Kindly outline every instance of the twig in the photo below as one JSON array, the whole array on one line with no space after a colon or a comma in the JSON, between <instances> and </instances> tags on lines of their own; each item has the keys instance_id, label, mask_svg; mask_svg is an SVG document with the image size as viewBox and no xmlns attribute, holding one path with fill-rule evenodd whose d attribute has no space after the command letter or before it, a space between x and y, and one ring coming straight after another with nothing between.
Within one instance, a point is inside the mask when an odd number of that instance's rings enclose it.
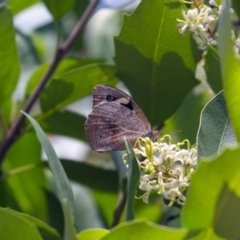
<instances>
[{"instance_id":1,"label":"twig","mask_svg":"<svg viewBox=\"0 0 240 240\"><path fill-rule=\"evenodd\" d=\"M29 112L36 101L38 99L39 95L55 70L59 63L70 48L78 36L82 33L85 26L87 22L94 10L99 0L92 0L85 11L77 24L73 30L70 35L62 45L58 48L54 59L48 70L47 70L45 74L42 78L39 84L31 95L26 102L22 110L27 113ZM3 160L9 148L19 135L20 133L20 128L24 121L26 115L20 114L10 128L5 138L0 150L0 165Z\"/></svg>"},{"instance_id":2,"label":"twig","mask_svg":"<svg viewBox=\"0 0 240 240\"><path fill-rule=\"evenodd\" d=\"M126 204L127 194L126 190L119 193L121 194L120 197L119 202L114 212L114 218L112 223L111 228L117 225L119 222L125 206Z\"/></svg>"}]
</instances>

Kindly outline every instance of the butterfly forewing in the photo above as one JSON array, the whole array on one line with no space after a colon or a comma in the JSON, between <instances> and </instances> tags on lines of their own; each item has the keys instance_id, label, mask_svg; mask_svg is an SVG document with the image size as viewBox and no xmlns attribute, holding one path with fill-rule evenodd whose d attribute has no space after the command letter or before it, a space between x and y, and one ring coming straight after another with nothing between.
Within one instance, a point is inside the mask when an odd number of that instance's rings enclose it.
<instances>
[{"instance_id":1,"label":"butterfly forewing","mask_svg":"<svg viewBox=\"0 0 240 240\"><path fill-rule=\"evenodd\" d=\"M138 105L135 103L131 97L122 91L118 89L111 87L107 85L98 85L94 87L93 92L93 108L100 103L108 102L110 102L106 100L107 96L111 96L113 99L112 98L111 102L121 103L124 104L138 116L138 118L142 119L142 121L149 124L149 122L145 115Z\"/></svg>"}]
</instances>

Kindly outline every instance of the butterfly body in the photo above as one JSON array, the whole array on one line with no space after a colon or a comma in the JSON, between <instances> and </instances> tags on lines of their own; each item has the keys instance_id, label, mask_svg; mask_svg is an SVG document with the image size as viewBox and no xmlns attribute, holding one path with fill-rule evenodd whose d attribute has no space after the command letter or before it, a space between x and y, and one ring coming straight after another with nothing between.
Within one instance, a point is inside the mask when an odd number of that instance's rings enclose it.
<instances>
[{"instance_id":1,"label":"butterfly body","mask_svg":"<svg viewBox=\"0 0 240 240\"><path fill-rule=\"evenodd\" d=\"M91 147L98 152L102 152L116 150L125 150L124 137L126 137L132 145L134 145L138 137L148 137L153 140L159 135L159 131L153 131L149 122L142 111L130 96L118 89L105 85L97 85L93 90L93 107L92 111L89 115L87 120L85 123L86 136Z\"/></svg>"}]
</instances>

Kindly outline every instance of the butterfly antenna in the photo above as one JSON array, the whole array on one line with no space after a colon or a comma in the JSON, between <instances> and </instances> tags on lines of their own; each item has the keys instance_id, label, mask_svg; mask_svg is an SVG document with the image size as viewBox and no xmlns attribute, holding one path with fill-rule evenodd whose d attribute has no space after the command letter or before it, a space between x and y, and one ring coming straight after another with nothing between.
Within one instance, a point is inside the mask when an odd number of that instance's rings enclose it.
<instances>
[{"instance_id":1,"label":"butterfly antenna","mask_svg":"<svg viewBox=\"0 0 240 240\"><path fill-rule=\"evenodd\" d=\"M175 130L173 131L178 132L184 134L184 131L180 130Z\"/></svg>"},{"instance_id":2,"label":"butterfly antenna","mask_svg":"<svg viewBox=\"0 0 240 240\"><path fill-rule=\"evenodd\" d=\"M173 121L178 119L176 118L178 117L173 117L173 118L169 120L166 124L164 123L159 124L156 129L157 130L161 132L161 135L164 131L163 127L167 125ZM173 130L175 131L183 134L184 132L181 130Z\"/></svg>"},{"instance_id":3,"label":"butterfly antenna","mask_svg":"<svg viewBox=\"0 0 240 240\"><path fill-rule=\"evenodd\" d=\"M178 117L175 117L171 119L165 124L166 123L160 123L156 128L156 130L161 132L162 134L163 130L164 132L163 127L167 125L174 120L178 119L176 118Z\"/></svg>"},{"instance_id":4,"label":"butterfly antenna","mask_svg":"<svg viewBox=\"0 0 240 240\"><path fill-rule=\"evenodd\" d=\"M177 120L177 117L174 117L168 121L166 125L172 122L173 121Z\"/></svg>"}]
</instances>

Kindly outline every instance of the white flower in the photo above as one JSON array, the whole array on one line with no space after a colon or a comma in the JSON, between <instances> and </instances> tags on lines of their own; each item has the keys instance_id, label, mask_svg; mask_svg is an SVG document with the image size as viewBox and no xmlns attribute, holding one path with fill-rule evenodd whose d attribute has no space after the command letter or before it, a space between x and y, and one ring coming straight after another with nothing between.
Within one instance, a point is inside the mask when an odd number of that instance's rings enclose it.
<instances>
[{"instance_id":1,"label":"white flower","mask_svg":"<svg viewBox=\"0 0 240 240\"><path fill-rule=\"evenodd\" d=\"M218 8L218 7L217 3L213 0L210 0L209 3L209 5L214 7Z\"/></svg>"},{"instance_id":2,"label":"white flower","mask_svg":"<svg viewBox=\"0 0 240 240\"><path fill-rule=\"evenodd\" d=\"M151 192L151 190L147 191L145 193L142 197L144 203L148 203L148 199Z\"/></svg>"},{"instance_id":3,"label":"white flower","mask_svg":"<svg viewBox=\"0 0 240 240\"><path fill-rule=\"evenodd\" d=\"M240 34L237 38L235 35L235 33L232 29L231 34L231 38L234 44L233 47L234 52L237 58L240 60Z\"/></svg>"},{"instance_id":4,"label":"white flower","mask_svg":"<svg viewBox=\"0 0 240 240\"><path fill-rule=\"evenodd\" d=\"M187 31L193 32L193 37L196 42L200 50L206 50L210 46L216 46L217 44L215 33L216 33L216 26L220 12L222 6L218 6L214 0L210 0L209 4L211 7L204 5L203 0L198 3L195 1L189 2L193 7L186 11L182 11L182 15L183 19L176 19L180 23L177 25L180 33L183 34Z\"/></svg>"}]
</instances>

